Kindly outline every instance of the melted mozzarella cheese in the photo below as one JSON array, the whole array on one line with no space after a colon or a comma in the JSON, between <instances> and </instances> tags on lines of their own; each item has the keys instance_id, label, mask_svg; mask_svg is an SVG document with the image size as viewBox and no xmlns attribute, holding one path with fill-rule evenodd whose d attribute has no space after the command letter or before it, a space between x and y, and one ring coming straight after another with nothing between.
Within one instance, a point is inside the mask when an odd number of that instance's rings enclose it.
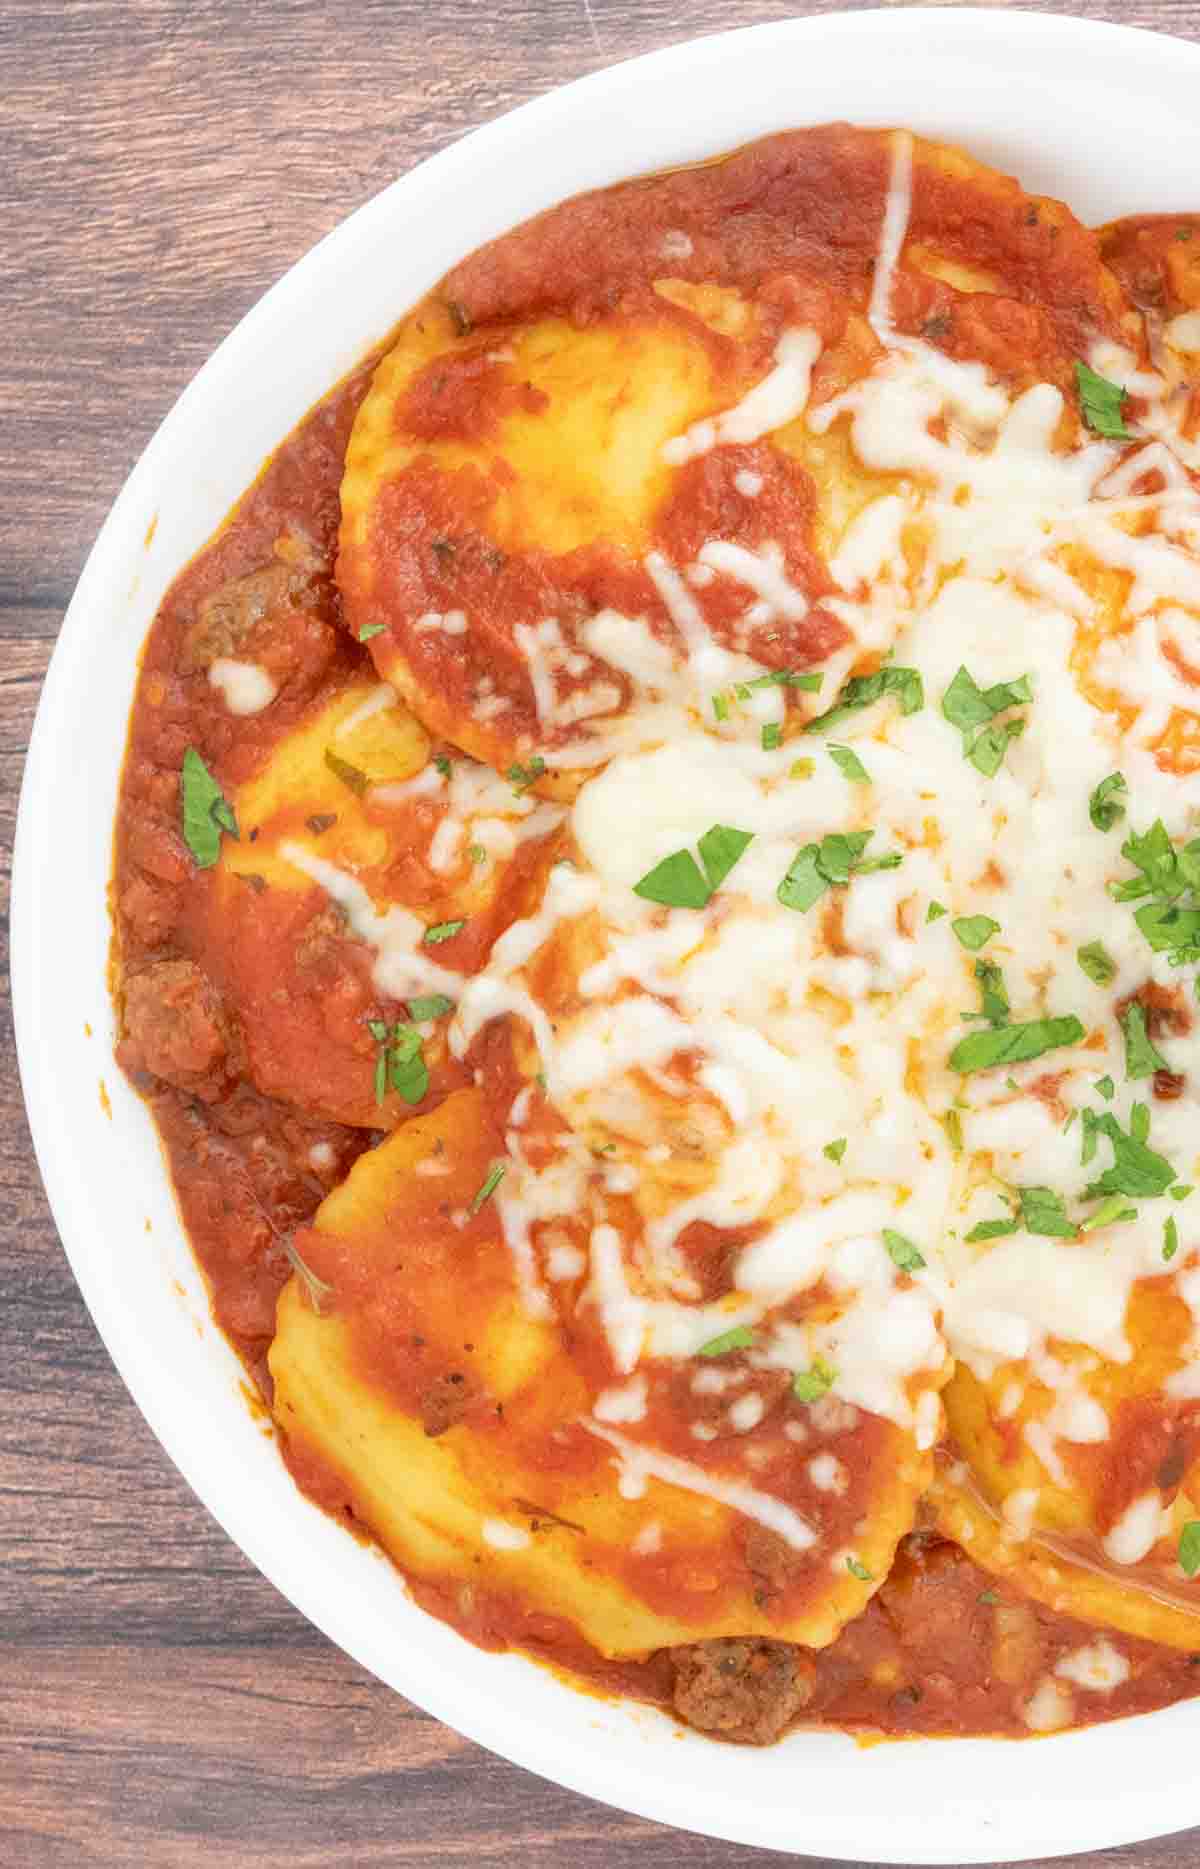
<instances>
[{"instance_id":1,"label":"melted mozzarella cheese","mask_svg":"<svg viewBox=\"0 0 1200 1869\"><path fill-rule=\"evenodd\" d=\"M216 658L209 667L209 683L220 691L227 707L232 714L239 716L250 716L263 711L275 698L278 691L277 685L267 671L256 664L231 658Z\"/></svg>"}]
</instances>

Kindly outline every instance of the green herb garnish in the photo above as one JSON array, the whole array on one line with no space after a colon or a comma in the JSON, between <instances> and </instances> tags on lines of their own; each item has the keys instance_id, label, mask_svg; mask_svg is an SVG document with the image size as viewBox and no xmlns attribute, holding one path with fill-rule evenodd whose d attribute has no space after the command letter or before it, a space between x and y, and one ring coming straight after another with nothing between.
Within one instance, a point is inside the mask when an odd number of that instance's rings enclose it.
<instances>
[{"instance_id":1,"label":"green herb garnish","mask_svg":"<svg viewBox=\"0 0 1200 1869\"><path fill-rule=\"evenodd\" d=\"M737 1350L751 1348L754 1342L754 1331L746 1326L736 1326L709 1340L698 1348L695 1354L708 1358L715 1358Z\"/></svg>"},{"instance_id":2,"label":"green herb garnish","mask_svg":"<svg viewBox=\"0 0 1200 1869\"><path fill-rule=\"evenodd\" d=\"M526 765L514 762L507 771L506 776L512 784L518 795L522 793L535 783L546 772L546 763L542 756L534 754Z\"/></svg>"},{"instance_id":3,"label":"green herb garnish","mask_svg":"<svg viewBox=\"0 0 1200 1869\"><path fill-rule=\"evenodd\" d=\"M883 667L871 675L852 678L845 684L832 708L805 724L804 732L826 731L838 721L888 695L894 696L899 702L903 715L910 715L924 706L924 690L920 672L912 668Z\"/></svg>"},{"instance_id":4,"label":"green herb garnish","mask_svg":"<svg viewBox=\"0 0 1200 1869\"><path fill-rule=\"evenodd\" d=\"M971 1033L956 1045L949 1056L949 1067L965 1075L1001 1064L1009 1065L1031 1060L1061 1047L1079 1043L1085 1037L1085 1028L1073 1014L1012 1024L994 1026L989 1030Z\"/></svg>"},{"instance_id":5,"label":"green herb garnish","mask_svg":"<svg viewBox=\"0 0 1200 1869\"><path fill-rule=\"evenodd\" d=\"M1178 1549L1179 1564L1187 1576L1192 1577L1200 1570L1200 1520L1192 1520L1183 1525L1180 1535Z\"/></svg>"},{"instance_id":6,"label":"green herb garnish","mask_svg":"<svg viewBox=\"0 0 1200 1869\"><path fill-rule=\"evenodd\" d=\"M948 912L945 906L938 901L932 900L928 907L926 917L926 924L932 923L945 916Z\"/></svg>"},{"instance_id":7,"label":"green herb garnish","mask_svg":"<svg viewBox=\"0 0 1200 1869\"><path fill-rule=\"evenodd\" d=\"M1134 920L1154 951L1166 952L1171 966L1180 966L1200 960L1200 837L1180 847L1174 845L1160 819L1145 834L1130 833L1120 851L1140 873L1109 885L1109 891L1115 901L1126 902L1147 898L1135 912Z\"/></svg>"},{"instance_id":8,"label":"green herb garnish","mask_svg":"<svg viewBox=\"0 0 1200 1869\"><path fill-rule=\"evenodd\" d=\"M1012 682L997 683L983 691L965 667L960 667L942 699L942 714L962 735L964 757L986 777L993 777L1002 763L1009 743L1025 731L1024 715L997 724L996 717L1010 708L1033 701L1032 677L1024 676Z\"/></svg>"},{"instance_id":9,"label":"green herb garnish","mask_svg":"<svg viewBox=\"0 0 1200 1869\"><path fill-rule=\"evenodd\" d=\"M891 852L875 858L866 858L864 854L873 833L869 830L829 834L818 844L806 845L796 854L777 890L777 898L783 906L804 913L831 887L848 885L852 875L898 867L903 860L901 852Z\"/></svg>"},{"instance_id":10,"label":"green herb garnish","mask_svg":"<svg viewBox=\"0 0 1200 1869\"><path fill-rule=\"evenodd\" d=\"M1117 970L1116 964L1102 943L1097 940L1081 946L1077 950L1077 960L1080 967L1087 977L1100 986L1108 985L1115 977Z\"/></svg>"},{"instance_id":11,"label":"green herb garnish","mask_svg":"<svg viewBox=\"0 0 1200 1869\"><path fill-rule=\"evenodd\" d=\"M918 1247L906 1236L890 1228L884 1228L882 1232L883 1241L889 1256L898 1269L907 1272L923 1269L927 1263Z\"/></svg>"},{"instance_id":12,"label":"green herb garnish","mask_svg":"<svg viewBox=\"0 0 1200 1869\"><path fill-rule=\"evenodd\" d=\"M1076 381L1083 417L1088 427L1103 437L1123 440L1132 438L1123 420L1122 407L1127 393L1125 389L1100 375L1081 360L1075 363Z\"/></svg>"},{"instance_id":13,"label":"green herb garnish","mask_svg":"<svg viewBox=\"0 0 1200 1869\"><path fill-rule=\"evenodd\" d=\"M454 1002L445 995L435 994L412 999L406 1002L410 1018L414 1023L433 1020L453 1010Z\"/></svg>"},{"instance_id":14,"label":"green herb garnish","mask_svg":"<svg viewBox=\"0 0 1200 1869\"><path fill-rule=\"evenodd\" d=\"M1125 807L1115 795L1127 793L1127 783L1122 773L1114 772L1100 782L1090 795L1088 808L1090 819L1094 827L1103 832L1110 830L1125 814Z\"/></svg>"},{"instance_id":15,"label":"green herb garnish","mask_svg":"<svg viewBox=\"0 0 1200 1869\"><path fill-rule=\"evenodd\" d=\"M432 925L426 928L423 937L424 943L428 945L438 945L456 935L465 925L465 919L456 919Z\"/></svg>"},{"instance_id":16,"label":"green herb garnish","mask_svg":"<svg viewBox=\"0 0 1200 1869\"><path fill-rule=\"evenodd\" d=\"M762 726L761 733L761 746L763 751L770 751L777 750L781 743L782 729L780 723L767 723Z\"/></svg>"},{"instance_id":17,"label":"green herb garnish","mask_svg":"<svg viewBox=\"0 0 1200 1869\"><path fill-rule=\"evenodd\" d=\"M379 1047L375 1069L374 1087L376 1104L382 1103L389 1087L397 1092L406 1103L414 1105L422 1101L429 1087L429 1073L423 1056L422 1037L415 1025L397 1022L389 1026L386 1021L370 1020L367 1027Z\"/></svg>"},{"instance_id":18,"label":"green herb garnish","mask_svg":"<svg viewBox=\"0 0 1200 1869\"><path fill-rule=\"evenodd\" d=\"M1111 1100L1115 1093L1115 1085L1111 1076L1106 1074L1096 1081L1095 1090L1107 1100Z\"/></svg>"},{"instance_id":19,"label":"green herb garnish","mask_svg":"<svg viewBox=\"0 0 1200 1869\"><path fill-rule=\"evenodd\" d=\"M1170 1262L1175 1256L1178 1250L1179 1243L1177 1223L1174 1216L1170 1216L1164 1221L1162 1257L1165 1262Z\"/></svg>"},{"instance_id":20,"label":"green herb garnish","mask_svg":"<svg viewBox=\"0 0 1200 1869\"><path fill-rule=\"evenodd\" d=\"M856 1557L848 1557L846 1561L848 1571L857 1579L861 1581L873 1581L873 1575Z\"/></svg>"},{"instance_id":21,"label":"green herb garnish","mask_svg":"<svg viewBox=\"0 0 1200 1869\"><path fill-rule=\"evenodd\" d=\"M1093 1136L1109 1139L1113 1150L1113 1165L1085 1189L1085 1199L1103 1198L1113 1194L1121 1194L1134 1198L1154 1198L1166 1192L1176 1178L1172 1164L1147 1145L1148 1113L1145 1105L1133 1105L1128 1133L1122 1130L1116 1118L1109 1112L1092 1116L1090 1127Z\"/></svg>"},{"instance_id":22,"label":"green herb garnish","mask_svg":"<svg viewBox=\"0 0 1200 1869\"><path fill-rule=\"evenodd\" d=\"M664 859L634 885L634 892L644 899L669 908L703 909L727 877L753 839L753 834L720 824L711 826L699 839L698 848L705 873L689 850L678 850Z\"/></svg>"},{"instance_id":23,"label":"green herb garnish","mask_svg":"<svg viewBox=\"0 0 1200 1869\"><path fill-rule=\"evenodd\" d=\"M1124 1039L1126 1080L1137 1080L1154 1075L1158 1071L1170 1068L1148 1036L1145 1011L1140 1002L1134 1000L1129 1003L1121 1014L1119 1021Z\"/></svg>"},{"instance_id":24,"label":"green herb garnish","mask_svg":"<svg viewBox=\"0 0 1200 1869\"><path fill-rule=\"evenodd\" d=\"M182 827L185 840L199 868L207 869L218 861L222 831L238 840L240 835L235 815L197 749L189 746L183 756L181 782Z\"/></svg>"},{"instance_id":25,"label":"green herb garnish","mask_svg":"<svg viewBox=\"0 0 1200 1869\"><path fill-rule=\"evenodd\" d=\"M385 625L376 623L366 625L358 632L358 639L360 643L364 643L383 632Z\"/></svg>"},{"instance_id":26,"label":"green herb garnish","mask_svg":"<svg viewBox=\"0 0 1200 1869\"><path fill-rule=\"evenodd\" d=\"M981 915L955 918L952 923L953 930L960 944L969 951L979 951L992 936L1000 931L1000 924L989 916Z\"/></svg>"},{"instance_id":27,"label":"green herb garnish","mask_svg":"<svg viewBox=\"0 0 1200 1869\"><path fill-rule=\"evenodd\" d=\"M1018 1188L1021 1219L1027 1231L1036 1236L1074 1238L1078 1229L1067 1217L1062 1199L1056 1192L1043 1185Z\"/></svg>"},{"instance_id":28,"label":"green herb garnish","mask_svg":"<svg viewBox=\"0 0 1200 1869\"><path fill-rule=\"evenodd\" d=\"M871 783L869 773L859 758L849 746L831 744L827 749L831 758L846 778L853 783L867 784Z\"/></svg>"},{"instance_id":29,"label":"green herb garnish","mask_svg":"<svg viewBox=\"0 0 1200 1869\"><path fill-rule=\"evenodd\" d=\"M472 1199L468 1207L468 1214L474 1217L493 1194L503 1179L507 1171L507 1162L500 1161L493 1164L480 1187Z\"/></svg>"},{"instance_id":30,"label":"green herb garnish","mask_svg":"<svg viewBox=\"0 0 1200 1869\"><path fill-rule=\"evenodd\" d=\"M825 1145L822 1152L827 1159L836 1164L840 1164L845 1154L847 1146L847 1138L842 1137Z\"/></svg>"},{"instance_id":31,"label":"green herb garnish","mask_svg":"<svg viewBox=\"0 0 1200 1869\"><path fill-rule=\"evenodd\" d=\"M791 1391L795 1399L807 1404L815 1402L829 1392L837 1377L837 1371L818 1356L808 1370L793 1372Z\"/></svg>"}]
</instances>

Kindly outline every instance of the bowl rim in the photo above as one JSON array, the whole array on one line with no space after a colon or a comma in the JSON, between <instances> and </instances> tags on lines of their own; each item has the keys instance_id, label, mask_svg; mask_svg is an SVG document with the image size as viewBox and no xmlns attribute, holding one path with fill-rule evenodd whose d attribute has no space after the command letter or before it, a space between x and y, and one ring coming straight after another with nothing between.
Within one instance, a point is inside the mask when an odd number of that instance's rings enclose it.
<instances>
[{"instance_id":1,"label":"bowl rim","mask_svg":"<svg viewBox=\"0 0 1200 1869\"><path fill-rule=\"evenodd\" d=\"M406 173L342 221L258 300L185 388L129 474L84 565L52 656L32 732L20 799L14 850L11 971L18 1060L35 1152L65 1252L97 1328L135 1402L172 1461L222 1527L286 1597L356 1661L464 1735L556 1783L631 1813L733 1841L854 1861L993 1862L1129 1843L1200 1821L1200 1790L1185 1771L1124 1779L1118 1799L1102 1796L1105 1763L1143 1748L1113 1744L1112 1735L1153 1726L1159 1759L1175 1731L1181 1759L1200 1728L1200 1703L999 1753L999 1741L923 1741L922 1752L946 1766L982 1753L997 1763L1047 1751L1096 1795L1067 1808L1022 1810L943 1793L939 1815L904 1806L905 1746L875 1748L852 1761L861 1795L848 1810L807 1817L798 1837L786 1807L755 1798L753 1770L713 1769L715 1747L654 1714L587 1701L520 1658L482 1655L421 1611L398 1615L411 1650L403 1666L382 1661L341 1574L349 1570L325 1532L306 1518L302 1553L284 1548L254 1489L236 1484L207 1424L185 1416L176 1371L139 1330L121 1291L90 1251L97 1216L78 1165L50 1048L40 1042L56 985L42 952L57 885L38 854L55 829L57 749L78 724L77 689L90 644L90 617L125 567L175 436L303 304L310 285L336 271L350 244L383 232L398 203L420 208L537 139L570 129L572 116L591 110L598 119L632 87L797 49L817 60L832 47L925 55L932 32L942 53L977 59L989 53L1077 61L1089 70L1144 69L1165 83L1168 69L1200 81L1200 46L1145 30L1059 15L937 6L826 14L764 24L694 39L606 67L549 92L482 126ZM846 1743L836 1734L805 1734L772 1754L843 1777ZM666 1771L659 1739L664 1730L690 1764L683 1775ZM718 1788L727 1781L749 1790L731 1809ZM719 1791L715 1797L700 1786L706 1766ZM546 1715L566 1693L576 1708Z\"/></svg>"}]
</instances>

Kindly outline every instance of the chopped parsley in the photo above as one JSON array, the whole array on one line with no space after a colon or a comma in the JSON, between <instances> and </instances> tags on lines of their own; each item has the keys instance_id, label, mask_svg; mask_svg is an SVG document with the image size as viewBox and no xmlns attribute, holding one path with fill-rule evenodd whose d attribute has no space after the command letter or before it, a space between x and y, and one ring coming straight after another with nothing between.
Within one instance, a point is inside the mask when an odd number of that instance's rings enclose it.
<instances>
[{"instance_id":1,"label":"chopped parsley","mask_svg":"<svg viewBox=\"0 0 1200 1869\"><path fill-rule=\"evenodd\" d=\"M363 644L383 631L386 627L379 623L364 625L358 634L358 641Z\"/></svg>"},{"instance_id":2,"label":"chopped parsley","mask_svg":"<svg viewBox=\"0 0 1200 1869\"><path fill-rule=\"evenodd\" d=\"M847 1570L857 1579L864 1582L873 1580L873 1574L856 1558L851 1556L846 1559Z\"/></svg>"},{"instance_id":3,"label":"chopped parsley","mask_svg":"<svg viewBox=\"0 0 1200 1869\"><path fill-rule=\"evenodd\" d=\"M942 699L942 714L962 735L963 755L983 776L993 777L1003 762L1009 743L1025 731L1025 716L1014 717L998 723L996 717L1011 708L1033 700L1032 678L1027 675L1010 682L1000 682L982 691L965 666L960 667Z\"/></svg>"},{"instance_id":4,"label":"chopped parsley","mask_svg":"<svg viewBox=\"0 0 1200 1869\"><path fill-rule=\"evenodd\" d=\"M1098 1115L1088 1112L1092 1120L1085 1124L1085 1136L1089 1131L1092 1141L1102 1136L1112 1144L1113 1164L1085 1189L1085 1198L1094 1199L1120 1194L1135 1198L1153 1198L1164 1194L1176 1179L1172 1164L1148 1146L1148 1111L1145 1105L1135 1104L1131 1112L1129 1132L1123 1131L1114 1115L1108 1112Z\"/></svg>"},{"instance_id":5,"label":"chopped parsley","mask_svg":"<svg viewBox=\"0 0 1200 1869\"><path fill-rule=\"evenodd\" d=\"M926 917L926 924L932 923L944 917L948 912L945 906L937 900L932 900L928 906Z\"/></svg>"},{"instance_id":6,"label":"chopped parsley","mask_svg":"<svg viewBox=\"0 0 1200 1869\"><path fill-rule=\"evenodd\" d=\"M1085 1234L1099 1227L1137 1218L1137 1210L1127 1205L1125 1195L1113 1194L1079 1224L1079 1234Z\"/></svg>"},{"instance_id":7,"label":"chopped parsley","mask_svg":"<svg viewBox=\"0 0 1200 1869\"><path fill-rule=\"evenodd\" d=\"M1082 1024L1073 1014L1012 1024L997 1024L986 1030L969 1034L952 1049L948 1060L950 1068L965 1075L1002 1064L1009 1065L1032 1060L1061 1047L1079 1043L1086 1034ZM988 997L985 988L985 1013Z\"/></svg>"},{"instance_id":8,"label":"chopped parsley","mask_svg":"<svg viewBox=\"0 0 1200 1869\"><path fill-rule=\"evenodd\" d=\"M1200 1519L1186 1522L1181 1530L1178 1547L1178 1555L1180 1566L1188 1577L1195 1576L1200 1569Z\"/></svg>"},{"instance_id":9,"label":"chopped parsley","mask_svg":"<svg viewBox=\"0 0 1200 1869\"><path fill-rule=\"evenodd\" d=\"M781 743L782 729L780 723L767 723L762 726L761 733L761 744L762 750L769 751L777 750Z\"/></svg>"},{"instance_id":10,"label":"chopped parsley","mask_svg":"<svg viewBox=\"0 0 1200 1869\"><path fill-rule=\"evenodd\" d=\"M1090 795L1088 808L1091 822L1096 829L1107 833L1125 814L1125 807L1115 795L1127 792L1127 783L1122 773L1114 772L1100 782Z\"/></svg>"},{"instance_id":11,"label":"chopped parsley","mask_svg":"<svg viewBox=\"0 0 1200 1869\"><path fill-rule=\"evenodd\" d=\"M415 1023L435 1019L453 1010L454 1002L445 995L435 994L412 999L407 1002L410 1019Z\"/></svg>"},{"instance_id":12,"label":"chopped parsley","mask_svg":"<svg viewBox=\"0 0 1200 1869\"><path fill-rule=\"evenodd\" d=\"M827 749L831 758L846 778L852 783L863 784L871 783L870 775L857 754L848 746L831 744Z\"/></svg>"},{"instance_id":13,"label":"chopped parsley","mask_svg":"<svg viewBox=\"0 0 1200 1869\"><path fill-rule=\"evenodd\" d=\"M355 795L360 798L364 796L370 783L367 775L362 769L343 759L330 748L326 747L323 756L323 762L328 770Z\"/></svg>"},{"instance_id":14,"label":"chopped parsley","mask_svg":"<svg viewBox=\"0 0 1200 1869\"><path fill-rule=\"evenodd\" d=\"M963 1151L963 1138L961 1118L959 1110L951 1105L941 1119L953 1153L958 1154Z\"/></svg>"},{"instance_id":15,"label":"chopped parsley","mask_svg":"<svg viewBox=\"0 0 1200 1869\"><path fill-rule=\"evenodd\" d=\"M961 945L969 951L979 951L992 936L1000 931L1000 924L991 917L982 914L977 916L955 918L952 923L954 933Z\"/></svg>"},{"instance_id":16,"label":"chopped parsley","mask_svg":"<svg viewBox=\"0 0 1200 1869\"><path fill-rule=\"evenodd\" d=\"M698 848L703 870L689 850L681 849L665 858L634 885L634 892L644 899L669 908L703 908L728 876L753 839L753 834L716 823L699 838Z\"/></svg>"},{"instance_id":17,"label":"chopped parsley","mask_svg":"<svg viewBox=\"0 0 1200 1869\"><path fill-rule=\"evenodd\" d=\"M187 747L183 757L181 779L182 827L185 840L198 867L204 869L214 866L218 860L222 831L238 840L240 835L235 814L199 753L194 747Z\"/></svg>"},{"instance_id":18,"label":"chopped parsley","mask_svg":"<svg viewBox=\"0 0 1200 1869\"><path fill-rule=\"evenodd\" d=\"M789 769L789 778L793 780L806 780L811 778L815 770L815 762L810 758L803 757L795 760Z\"/></svg>"},{"instance_id":19,"label":"chopped parsley","mask_svg":"<svg viewBox=\"0 0 1200 1869\"><path fill-rule=\"evenodd\" d=\"M1111 1100L1115 1093L1115 1085L1111 1076L1106 1074L1096 1081L1095 1090L1107 1100Z\"/></svg>"},{"instance_id":20,"label":"chopped parsley","mask_svg":"<svg viewBox=\"0 0 1200 1869\"><path fill-rule=\"evenodd\" d=\"M1170 1216L1164 1221L1162 1257L1165 1262L1170 1262L1175 1256L1178 1250L1179 1243L1177 1223L1174 1216Z\"/></svg>"},{"instance_id":21,"label":"chopped parsley","mask_svg":"<svg viewBox=\"0 0 1200 1869\"><path fill-rule=\"evenodd\" d=\"M1017 1219L1010 1217L978 1222L965 1236L968 1243L978 1243L1014 1234L1020 1230L1020 1224Z\"/></svg>"},{"instance_id":22,"label":"chopped parsley","mask_svg":"<svg viewBox=\"0 0 1200 1869\"><path fill-rule=\"evenodd\" d=\"M809 1370L793 1372L791 1390L793 1397L803 1403L810 1404L820 1399L829 1392L838 1375L836 1370L817 1356Z\"/></svg>"},{"instance_id":23,"label":"chopped parsley","mask_svg":"<svg viewBox=\"0 0 1200 1869\"><path fill-rule=\"evenodd\" d=\"M1099 986L1107 986L1115 977L1117 970L1116 964L1101 941L1097 940L1078 947L1076 958L1081 969L1089 979Z\"/></svg>"},{"instance_id":24,"label":"chopped parsley","mask_svg":"<svg viewBox=\"0 0 1200 1869\"><path fill-rule=\"evenodd\" d=\"M1169 1189L1170 1198L1178 1202L1185 1200L1194 1190L1194 1185L1179 1183Z\"/></svg>"},{"instance_id":25,"label":"chopped parsley","mask_svg":"<svg viewBox=\"0 0 1200 1869\"><path fill-rule=\"evenodd\" d=\"M495 1192L507 1172L507 1161L498 1161L491 1166L484 1180L470 1202L467 1211L470 1216L474 1217Z\"/></svg>"},{"instance_id":26,"label":"chopped parsley","mask_svg":"<svg viewBox=\"0 0 1200 1869\"><path fill-rule=\"evenodd\" d=\"M923 1269L926 1265L925 1259L918 1247L902 1233L885 1227L882 1232L883 1241L889 1256L898 1269L907 1272Z\"/></svg>"},{"instance_id":27,"label":"chopped parsley","mask_svg":"<svg viewBox=\"0 0 1200 1869\"><path fill-rule=\"evenodd\" d=\"M379 1048L375 1067L374 1090L377 1105L384 1101L389 1087L397 1092L405 1102L414 1106L422 1101L429 1087L429 1072L423 1056L422 1037L415 1025L397 1022L389 1026L386 1021L370 1020L367 1027Z\"/></svg>"},{"instance_id":28,"label":"chopped parsley","mask_svg":"<svg viewBox=\"0 0 1200 1869\"><path fill-rule=\"evenodd\" d=\"M1157 1071L1168 1069L1166 1062L1148 1036L1145 1011L1140 1002L1132 1000L1121 1014L1119 1021L1124 1039L1126 1080L1137 1080L1154 1075Z\"/></svg>"},{"instance_id":29,"label":"chopped parsley","mask_svg":"<svg viewBox=\"0 0 1200 1869\"><path fill-rule=\"evenodd\" d=\"M777 890L777 898L782 905L799 912L807 912L831 887L848 885L852 875L899 867L903 860L902 853L892 852L868 859L864 855L873 833L868 830L829 834L818 844L805 845L796 854Z\"/></svg>"},{"instance_id":30,"label":"chopped parsley","mask_svg":"<svg viewBox=\"0 0 1200 1869\"><path fill-rule=\"evenodd\" d=\"M1018 1188L1021 1220L1026 1230L1035 1236L1073 1238L1078 1230L1068 1217L1061 1196L1046 1186L1030 1186Z\"/></svg>"},{"instance_id":31,"label":"chopped parsley","mask_svg":"<svg viewBox=\"0 0 1200 1869\"><path fill-rule=\"evenodd\" d=\"M708 1358L719 1357L734 1351L752 1347L754 1340L754 1331L746 1326L736 1326L710 1339L698 1348L695 1354Z\"/></svg>"},{"instance_id":32,"label":"chopped parsley","mask_svg":"<svg viewBox=\"0 0 1200 1869\"><path fill-rule=\"evenodd\" d=\"M1143 834L1131 833L1121 848L1121 853L1140 873L1109 885L1109 892L1118 903L1149 898L1135 911L1134 920L1154 951L1167 953L1170 966L1181 966L1200 960L1200 837L1176 848L1160 819Z\"/></svg>"},{"instance_id":33,"label":"chopped parsley","mask_svg":"<svg viewBox=\"0 0 1200 1869\"><path fill-rule=\"evenodd\" d=\"M997 1593L993 1590L988 1589L979 1593L977 1600L981 1605L994 1606L998 1604L999 1600Z\"/></svg>"},{"instance_id":34,"label":"chopped parsley","mask_svg":"<svg viewBox=\"0 0 1200 1869\"><path fill-rule=\"evenodd\" d=\"M440 774L446 778L450 778L452 771L452 763L449 757L443 754L434 755L433 763Z\"/></svg>"},{"instance_id":35,"label":"chopped parsley","mask_svg":"<svg viewBox=\"0 0 1200 1869\"><path fill-rule=\"evenodd\" d=\"M851 678L841 690L832 708L805 724L804 732L825 731L849 715L888 695L896 697L905 716L921 710L924 704L924 689L920 673L915 669L890 666L879 669L871 675Z\"/></svg>"},{"instance_id":36,"label":"chopped parsley","mask_svg":"<svg viewBox=\"0 0 1200 1869\"><path fill-rule=\"evenodd\" d=\"M1124 422L1122 408L1127 393L1124 388L1100 375L1081 360L1075 363L1076 383L1084 421L1092 431L1106 438L1127 440L1132 438Z\"/></svg>"},{"instance_id":37,"label":"chopped parsley","mask_svg":"<svg viewBox=\"0 0 1200 1869\"><path fill-rule=\"evenodd\" d=\"M544 775L547 766L542 756L534 754L526 765L515 762L508 768L506 776L519 796Z\"/></svg>"},{"instance_id":38,"label":"chopped parsley","mask_svg":"<svg viewBox=\"0 0 1200 1869\"><path fill-rule=\"evenodd\" d=\"M423 937L424 943L428 945L438 945L456 935L466 925L465 920L460 918L432 925L426 928Z\"/></svg>"},{"instance_id":39,"label":"chopped parsley","mask_svg":"<svg viewBox=\"0 0 1200 1869\"><path fill-rule=\"evenodd\" d=\"M842 1137L825 1145L822 1152L827 1159L836 1164L840 1164L844 1156L847 1146L847 1138Z\"/></svg>"}]
</instances>

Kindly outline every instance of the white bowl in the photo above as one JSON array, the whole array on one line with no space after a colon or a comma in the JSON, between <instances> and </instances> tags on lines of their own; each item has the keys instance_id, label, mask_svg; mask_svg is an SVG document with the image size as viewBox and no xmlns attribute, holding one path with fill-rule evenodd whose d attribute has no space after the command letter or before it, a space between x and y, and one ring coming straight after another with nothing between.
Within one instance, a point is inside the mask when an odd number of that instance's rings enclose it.
<instances>
[{"instance_id":1,"label":"white bowl","mask_svg":"<svg viewBox=\"0 0 1200 1869\"><path fill-rule=\"evenodd\" d=\"M580 190L722 151L778 128L842 117L866 124L903 124L962 144L1093 221L1135 211L1200 208L1200 48L1144 33L1063 18L972 10L913 10L836 15L755 28L677 47L589 77L483 128L384 191L313 250L249 313L177 402L125 485L86 564L54 653L32 738L18 825L13 935L15 1010L24 1089L41 1169L74 1273L121 1374L170 1457L240 1547L316 1625L377 1676L473 1739L561 1784L648 1817L741 1842L843 1859L978 1863L1111 1846L1200 1822L1200 1702L1085 1732L1022 1744L928 1741L863 1750L843 1735L802 1733L766 1752L720 1747L647 1710L590 1700L523 1659L485 1655L412 1605L392 1570L302 1499L243 1403L237 1362L215 1328L173 1204L148 1114L111 1064L112 1021L105 981L111 824L139 649L164 590L303 412L460 256L529 215ZM105 1077L112 1119L101 1112L96 1079Z\"/></svg>"}]
</instances>

